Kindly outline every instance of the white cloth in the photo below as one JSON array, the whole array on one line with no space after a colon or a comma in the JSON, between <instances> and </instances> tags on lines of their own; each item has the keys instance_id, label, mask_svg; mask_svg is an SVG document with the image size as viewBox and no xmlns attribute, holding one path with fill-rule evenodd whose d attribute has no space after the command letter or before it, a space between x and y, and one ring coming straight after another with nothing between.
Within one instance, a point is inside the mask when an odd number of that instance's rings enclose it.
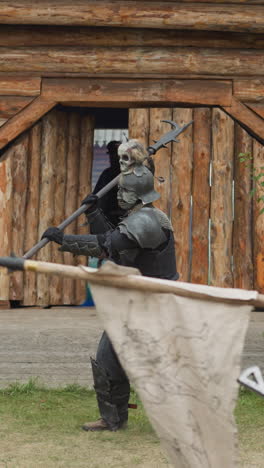
<instances>
[{"instance_id":1,"label":"white cloth","mask_svg":"<svg viewBox=\"0 0 264 468\"><path fill-rule=\"evenodd\" d=\"M240 360L252 305L235 303L231 298L229 303L214 302L211 297L200 299L191 298L191 289L199 290L199 285L184 285L186 298L175 294L144 292L107 286L91 285L92 292L98 313L118 355L120 361L142 401L149 417L174 466L178 468L230 468L236 466L236 430L233 413L238 390L237 379L240 373ZM201 286L202 292L214 290L215 298L219 289L219 297L225 296L224 289ZM232 290L232 296L240 299L244 291ZM230 289L225 295L230 297Z\"/></svg>"}]
</instances>

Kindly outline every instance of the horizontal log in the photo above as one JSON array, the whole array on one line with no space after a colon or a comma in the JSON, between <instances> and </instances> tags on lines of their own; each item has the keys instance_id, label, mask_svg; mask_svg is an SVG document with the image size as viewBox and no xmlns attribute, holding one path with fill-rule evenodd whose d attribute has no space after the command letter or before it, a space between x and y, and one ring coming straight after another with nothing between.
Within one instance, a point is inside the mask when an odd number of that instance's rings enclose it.
<instances>
[{"instance_id":1,"label":"horizontal log","mask_svg":"<svg viewBox=\"0 0 264 468\"><path fill-rule=\"evenodd\" d=\"M215 75L226 77L230 75L245 76L264 76L264 69L263 50L248 50L202 49L174 47L165 48L137 47L130 47L66 48L37 47L32 49L28 48L19 48L13 49L0 47L0 68L2 72L31 72L46 73L50 72L61 73L88 73L97 76L101 74L122 74L136 75L140 74L149 75L191 75Z\"/></svg>"},{"instance_id":2,"label":"horizontal log","mask_svg":"<svg viewBox=\"0 0 264 468\"><path fill-rule=\"evenodd\" d=\"M199 3L204 3L219 4L223 3L228 5L229 4L237 4L235 3L242 4L256 5L260 5L264 4L264 0L198 0ZM182 3L193 3L196 1L194 0L181 0ZM175 2L178 0L165 0L168 2ZM145 2L152 1L154 0L144 0Z\"/></svg>"},{"instance_id":3,"label":"horizontal log","mask_svg":"<svg viewBox=\"0 0 264 468\"><path fill-rule=\"evenodd\" d=\"M103 47L126 46L133 46L170 47L174 46L187 47L197 47L224 48L230 49L231 48L249 48L264 49L264 36L259 34L254 34L201 31L193 31L175 30L145 29L104 27L80 27L62 26L59 28L56 26L42 26L1 25L0 32L0 43L2 47L9 47L64 46L92 47L97 46Z\"/></svg>"},{"instance_id":4,"label":"horizontal log","mask_svg":"<svg viewBox=\"0 0 264 468\"><path fill-rule=\"evenodd\" d=\"M0 77L0 95L25 96L32 96L30 97L38 96L40 93L41 78L37 77L29 78L31 77L8 77L4 78ZM1 32L0 34L0 44L1 42Z\"/></svg>"},{"instance_id":5,"label":"horizontal log","mask_svg":"<svg viewBox=\"0 0 264 468\"><path fill-rule=\"evenodd\" d=\"M98 102L101 105L109 104L126 105L130 107L136 106L140 104L144 105L174 103L186 103L230 106L232 95L232 81L194 80L120 80L72 79L53 79L45 78L42 84L42 97L49 100L56 100L61 102L74 101L84 102L88 105L96 105Z\"/></svg>"},{"instance_id":6,"label":"horizontal log","mask_svg":"<svg viewBox=\"0 0 264 468\"><path fill-rule=\"evenodd\" d=\"M234 83L234 87L233 92L237 99L242 100L240 101L257 102L264 101L264 79L251 80L247 80L245 79L243 80L235 80Z\"/></svg>"},{"instance_id":7,"label":"horizontal log","mask_svg":"<svg viewBox=\"0 0 264 468\"><path fill-rule=\"evenodd\" d=\"M245 130L248 130L251 134L251 135L257 137L258 141L264 144L264 120L242 103L236 99L238 98L233 97L232 100L231 107L224 107L223 109L232 117L238 122L241 123Z\"/></svg>"},{"instance_id":8,"label":"horizontal log","mask_svg":"<svg viewBox=\"0 0 264 468\"><path fill-rule=\"evenodd\" d=\"M149 2L135 1L106 1L101 2L88 0L75 0L73 9L72 1L66 0L54 2L54 0L46 0L36 3L29 0L19 0L13 2L1 0L0 23L5 24L49 24L58 25L97 26L134 27L168 29L182 29L255 32L264 32L264 8L261 4L255 6L230 4L230 6L213 4L191 3L187 5L180 2L165 2L153 1Z\"/></svg>"},{"instance_id":9,"label":"horizontal log","mask_svg":"<svg viewBox=\"0 0 264 468\"><path fill-rule=\"evenodd\" d=\"M32 101L32 98L28 97L8 96L1 96L0 94L0 118L3 119L9 118L11 117L22 109Z\"/></svg>"},{"instance_id":10,"label":"horizontal log","mask_svg":"<svg viewBox=\"0 0 264 468\"><path fill-rule=\"evenodd\" d=\"M17 114L6 122L0 129L0 150L4 147L15 138L24 131L30 127L46 113L52 108L56 105L56 102L47 101L42 99L41 97L36 97L30 104Z\"/></svg>"}]
</instances>

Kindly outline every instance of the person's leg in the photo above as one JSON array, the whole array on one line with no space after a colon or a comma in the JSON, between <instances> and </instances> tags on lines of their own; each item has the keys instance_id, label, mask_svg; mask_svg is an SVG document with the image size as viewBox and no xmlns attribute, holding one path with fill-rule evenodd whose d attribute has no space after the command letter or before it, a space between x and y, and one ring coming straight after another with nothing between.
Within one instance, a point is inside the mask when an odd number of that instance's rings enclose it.
<instances>
[{"instance_id":1,"label":"person's leg","mask_svg":"<svg viewBox=\"0 0 264 468\"><path fill-rule=\"evenodd\" d=\"M105 331L101 338L97 351L96 360L91 359L92 368L94 380L94 387L96 392L99 410L102 418L98 421L84 424L83 429L87 431L94 431L107 430L115 431L125 425L128 418L128 404L130 392L130 387L129 382L110 341Z\"/></svg>"}]
</instances>

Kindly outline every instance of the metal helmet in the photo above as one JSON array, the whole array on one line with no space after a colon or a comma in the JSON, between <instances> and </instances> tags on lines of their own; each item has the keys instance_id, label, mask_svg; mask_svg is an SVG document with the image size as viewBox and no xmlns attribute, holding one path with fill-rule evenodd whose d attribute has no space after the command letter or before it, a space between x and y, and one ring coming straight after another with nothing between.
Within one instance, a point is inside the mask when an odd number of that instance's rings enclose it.
<instances>
[{"instance_id":1,"label":"metal helmet","mask_svg":"<svg viewBox=\"0 0 264 468\"><path fill-rule=\"evenodd\" d=\"M160 198L160 194L154 189L154 178L151 172L146 166L142 165L142 169L138 175L134 173L125 174L121 174L118 185L122 188L126 189L128 191L132 191L136 193L138 199L142 201L143 204L147 204L155 201Z\"/></svg>"}]
</instances>

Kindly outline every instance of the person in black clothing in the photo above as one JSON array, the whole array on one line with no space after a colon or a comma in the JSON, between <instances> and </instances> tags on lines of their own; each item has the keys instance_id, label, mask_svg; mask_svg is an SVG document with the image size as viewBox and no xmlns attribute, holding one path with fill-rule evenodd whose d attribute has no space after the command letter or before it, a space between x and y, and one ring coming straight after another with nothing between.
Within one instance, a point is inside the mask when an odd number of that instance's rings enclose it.
<instances>
[{"instance_id":1,"label":"person in black clothing","mask_svg":"<svg viewBox=\"0 0 264 468\"><path fill-rule=\"evenodd\" d=\"M118 148L121 143L122 142L113 140L107 144L107 152L109 156L110 167L107 168L101 173L93 191L93 194L96 194L111 181L120 173L120 169L118 153ZM104 196L98 201L98 208L106 215L113 226L117 225L119 220L119 216L123 213L118 205L117 196L117 186L115 186ZM85 198L83 202L86 200Z\"/></svg>"},{"instance_id":2,"label":"person in black clothing","mask_svg":"<svg viewBox=\"0 0 264 468\"><path fill-rule=\"evenodd\" d=\"M92 194L90 201L93 205L87 214L89 222L93 227L94 234L86 235L66 235L57 228L51 227L42 236L61 244L60 250L71 252L78 255L90 255L100 258L106 258L120 265L136 267L146 276L173 280L177 280L179 276L177 272L173 230L171 223L166 214L154 207L152 203L160 197L154 188L154 176L145 165L133 165L121 173L118 185L118 198L119 206L125 211L125 215L114 229L97 207L96 197ZM100 341L95 359L91 359L94 383L101 418L97 421L84 424L83 429L87 431L101 431L105 430L114 431L125 427L128 419L128 404L130 392L130 384L125 372L120 363L108 335L104 332Z\"/></svg>"}]
</instances>

